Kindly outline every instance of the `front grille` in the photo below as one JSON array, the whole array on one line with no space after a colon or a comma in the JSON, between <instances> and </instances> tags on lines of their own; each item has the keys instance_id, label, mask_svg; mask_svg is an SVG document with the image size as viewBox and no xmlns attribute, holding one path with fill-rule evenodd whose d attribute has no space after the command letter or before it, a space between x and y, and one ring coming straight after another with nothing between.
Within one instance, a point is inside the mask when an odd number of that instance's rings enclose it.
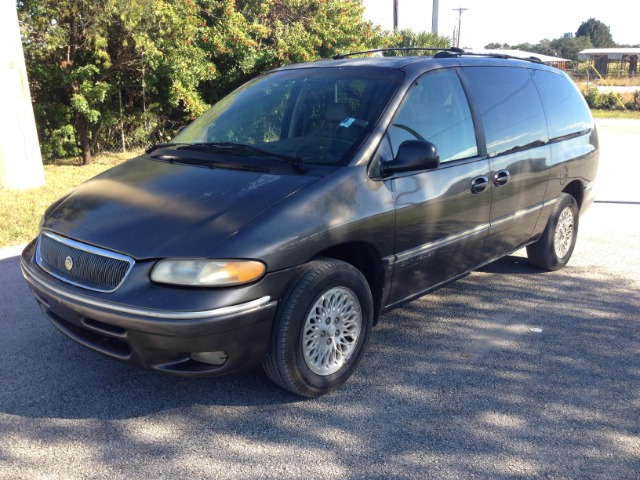
<instances>
[{"instance_id":1,"label":"front grille","mask_svg":"<svg viewBox=\"0 0 640 480\"><path fill-rule=\"evenodd\" d=\"M133 259L116 253L86 245L48 232L44 232L40 235L38 243L37 260L38 265L53 276L69 283L89 289L102 292L111 292L118 288L130 270L134 263Z\"/></svg>"}]
</instances>

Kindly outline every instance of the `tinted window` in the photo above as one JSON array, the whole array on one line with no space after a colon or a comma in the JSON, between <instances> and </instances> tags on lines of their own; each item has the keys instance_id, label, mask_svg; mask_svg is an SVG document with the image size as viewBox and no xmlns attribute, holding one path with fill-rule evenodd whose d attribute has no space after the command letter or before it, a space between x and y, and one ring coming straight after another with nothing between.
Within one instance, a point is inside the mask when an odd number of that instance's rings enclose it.
<instances>
[{"instance_id":1,"label":"tinted window","mask_svg":"<svg viewBox=\"0 0 640 480\"><path fill-rule=\"evenodd\" d=\"M591 128L591 117L587 106L581 94L570 79L561 74L544 71L536 71L533 78L538 88L546 114L550 138L553 139L583 132Z\"/></svg>"},{"instance_id":2,"label":"tinted window","mask_svg":"<svg viewBox=\"0 0 640 480\"><path fill-rule=\"evenodd\" d=\"M395 158L400 144L406 140L426 140L431 142L437 147L441 161L446 161L474 156L478 154L474 128L467 99L456 72L452 70L442 70L427 74L419 79L406 96L389 130L389 136Z\"/></svg>"},{"instance_id":3,"label":"tinted window","mask_svg":"<svg viewBox=\"0 0 640 480\"><path fill-rule=\"evenodd\" d=\"M174 138L174 142L193 143L232 143L253 145L275 153L299 157L307 163L344 164L350 160L350 155L370 131L402 79L402 73L396 70L377 68L307 68L274 72L260 77L248 83L221 100Z\"/></svg>"},{"instance_id":4,"label":"tinted window","mask_svg":"<svg viewBox=\"0 0 640 480\"><path fill-rule=\"evenodd\" d=\"M520 68L478 67L468 67L463 70L465 75L469 80L473 98L478 106L484 125L488 155L493 156L536 146L548 141L547 128L543 108L529 69Z\"/></svg>"}]
</instances>

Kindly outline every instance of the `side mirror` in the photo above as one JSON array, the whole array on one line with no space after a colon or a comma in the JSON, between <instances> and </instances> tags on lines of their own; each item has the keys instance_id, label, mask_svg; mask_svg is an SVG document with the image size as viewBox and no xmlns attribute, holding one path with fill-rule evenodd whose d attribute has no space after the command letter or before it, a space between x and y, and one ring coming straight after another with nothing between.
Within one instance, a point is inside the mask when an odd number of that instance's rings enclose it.
<instances>
[{"instance_id":1,"label":"side mirror","mask_svg":"<svg viewBox=\"0 0 640 480\"><path fill-rule=\"evenodd\" d=\"M433 143L427 141L411 140L407 140L400 145L396 158L391 161L381 165L382 175L389 175L395 173L411 171L431 170L437 168L440 162L439 154L436 147Z\"/></svg>"}]
</instances>

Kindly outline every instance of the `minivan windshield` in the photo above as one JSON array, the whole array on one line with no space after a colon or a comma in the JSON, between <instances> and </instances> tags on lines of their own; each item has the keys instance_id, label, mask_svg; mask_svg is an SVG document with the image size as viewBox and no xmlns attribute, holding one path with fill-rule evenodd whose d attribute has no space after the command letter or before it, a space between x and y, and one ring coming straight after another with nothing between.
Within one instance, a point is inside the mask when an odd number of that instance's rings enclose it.
<instances>
[{"instance_id":1,"label":"minivan windshield","mask_svg":"<svg viewBox=\"0 0 640 480\"><path fill-rule=\"evenodd\" d=\"M272 72L256 78L229 94L180 132L171 142L185 149L208 145L226 148L245 145L257 148L243 150L263 153L256 160L267 158L272 151L274 158L295 158L306 164L344 165L349 162L350 155L365 139L402 80L402 72L385 68L371 68L312 67Z\"/></svg>"}]
</instances>

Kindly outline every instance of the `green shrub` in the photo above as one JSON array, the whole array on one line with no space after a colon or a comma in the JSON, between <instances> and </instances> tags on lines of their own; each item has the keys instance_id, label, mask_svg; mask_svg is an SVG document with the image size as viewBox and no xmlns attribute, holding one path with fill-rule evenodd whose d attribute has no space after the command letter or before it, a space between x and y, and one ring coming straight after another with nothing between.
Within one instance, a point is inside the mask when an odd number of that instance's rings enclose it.
<instances>
[{"instance_id":1,"label":"green shrub","mask_svg":"<svg viewBox=\"0 0 640 480\"><path fill-rule=\"evenodd\" d=\"M584 95L585 99L588 105L591 109L598 108L598 98L599 94L598 93L597 88L592 88L585 94Z\"/></svg>"}]
</instances>

